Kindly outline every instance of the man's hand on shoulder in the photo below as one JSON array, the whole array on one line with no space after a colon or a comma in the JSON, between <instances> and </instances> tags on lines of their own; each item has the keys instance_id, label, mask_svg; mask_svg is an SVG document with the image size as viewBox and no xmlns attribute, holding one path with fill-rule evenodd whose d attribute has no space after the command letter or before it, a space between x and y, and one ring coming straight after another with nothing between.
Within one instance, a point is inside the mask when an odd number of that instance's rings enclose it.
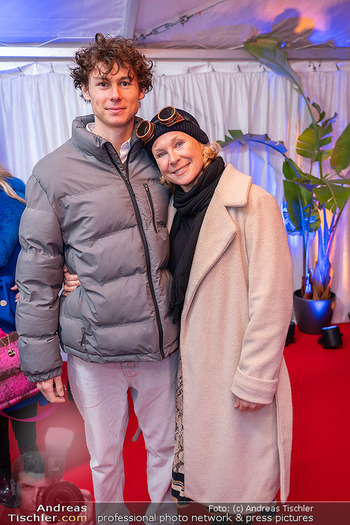
<instances>
[{"instance_id":1,"label":"man's hand on shoulder","mask_svg":"<svg viewBox=\"0 0 350 525\"><path fill-rule=\"evenodd\" d=\"M36 385L39 390L50 403L61 403L65 402L64 393L64 388L61 377L60 375L45 381L37 382Z\"/></svg>"}]
</instances>

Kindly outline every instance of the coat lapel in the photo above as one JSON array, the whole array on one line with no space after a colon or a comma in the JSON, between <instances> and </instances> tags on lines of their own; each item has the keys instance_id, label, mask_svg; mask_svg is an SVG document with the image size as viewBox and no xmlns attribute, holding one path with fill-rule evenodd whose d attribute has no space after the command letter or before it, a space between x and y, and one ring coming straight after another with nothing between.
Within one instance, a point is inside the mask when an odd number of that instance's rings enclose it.
<instances>
[{"instance_id":1,"label":"coat lapel","mask_svg":"<svg viewBox=\"0 0 350 525\"><path fill-rule=\"evenodd\" d=\"M182 316L182 323L187 315L196 292L205 276L216 263L231 243L235 237L237 232L237 226L233 218L230 214L228 208L233 207L244 207L247 205L249 189L252 181L251 177L243 174L238 171L232 166L228 165L225 169L206 213L199 235L193 260Z\"/></svg>"}]
</instances>

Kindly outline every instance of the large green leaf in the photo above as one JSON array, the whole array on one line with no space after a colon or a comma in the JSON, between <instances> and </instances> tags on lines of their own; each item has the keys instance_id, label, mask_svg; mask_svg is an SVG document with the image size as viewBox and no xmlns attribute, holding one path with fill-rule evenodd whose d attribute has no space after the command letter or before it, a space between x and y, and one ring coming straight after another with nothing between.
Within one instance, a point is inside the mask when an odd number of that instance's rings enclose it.
<instances>
[{"instance_id":1,"label":"large green leaf","mask_svg":"<svg viewBox=\"0 0 350 525\"><path fill-rule=\"evenodd\" d=\"M330 179L328 174L322 179L311 175L307 175L301 178L296 180L296 184L302 187L308 191L314 193L316 198L316 203L320 209L324 206L335 214L342 211L347 201L350 197L350 179L344 178Z\"/></svg>"},{"instance_id":2,"label":"large green leaf","mask_svg":"<svg viewBox=\"0 0 350 525\"><path fill-rule=\"evenodd\" d=\"M300 88L301 83L301 79L288 63L287 58L287 53L278 47L278 40L269 36L260 35L243 43L245 48L251 55L257 58L260 62L279 74L287 77L291 80Z\"/></svg>"},{"instance_id":3,"label":"large green leaf","mask_svg":"<svg viewBox=\"0 0 350 525\"><path fill-rule=\"evenodd\" d=\"M319 229L320 221L319 214L317 209L313 208L310 215L311 193L306 189L300 185L288 180L284 180L283 183L289 218L296 229L304 235L309 231L315 231Z\"/></svg>"},{"instance_id":4,"label":"large green leaf","mask_svg":"<svg viewBox=\"0 0 350 525\"><path fill-rule=\"evenodd\" d=\"M325 116L325 111L323 111L319 105L315 102L312 102L308 96L307 99L307 100L312 107L317 111L318 115L317 119L314 120L317 122L317 123L323 120Z\"/></svg>"},{"instance_id":5,"label":"large green leaf","mask_svg":"<svg viewBox=\"0 0 350 525\"><path fill-rule=\"evenodd\" d=\"M238 138L243 136L243 132L240 130L229 130L229 133L232 138L237 139L238 139Z\"/></svg>"},{"instance_id":6,"label":"large green leaf","mask_svg":"<svg viewBox=\"0 0 350 525\"><path fill-rule=\"evenodd\" d=\"M339 174L342 170L347 168L350 164L350 122L344 130L336 142L330 162L333 169Z\"/></svg>"},{"instance_id":7,"label":"large green leaf","mask_svg":"<svg viewBox=\"0 0 350 525\"><path fill-rule=\"evenodd\" d=\"M322 161L327 160L331 155L333 150L320 150L320 155L318 154L317 149L313 150L313 152L310 152L305 149L301 149L297 148L296 151L298 154L306 158L310 158L312 162L318 161L320 157Z\"/></svg>"},{"instance_id":8,"label":"large green leaf","mask_svg":"<svg viewBox=\"0 0 350 525\"><path fill-rule=\"evenodd\" d=\"M283 172L285 179L286 179L290 181L296 181L296 180L305 178L307 176L295 162L291 159L287 157L286 158L283 164Z\"/></svg>"},{"instance_id":9,"label":"large green leaf","mask_svg":"<svg viewBox=\"0 0 350 525\"><path fill-rule=\"evenodd\" d=\"M316 124L316 131L313 123L307 128L303 132L297 139L296 152L305 158L309 158L312 163L319 160L320 157L322 161L330 157L332 150L321 150L319 155L318 146L321 148L332 142L332 139L330 135L333 130L332 124L336 117L336 113L335 115L321 124ZM318 145L317 143L317 139L316 132L318 135Z\"/></svg>"},{"instance_id":10,"label":"large green leaf","mask_svg":"<svg viewBox=\"0 0 350 525\"><path fill-rule=\"evenodd\" d=\"M345 187L336 183L332 181L327 181L327 184L314 188L314 192L320 206L324 205L334 214L342 210L345 206L347 202L350 197L350 187Z\"/></svg>"}]
</instances>

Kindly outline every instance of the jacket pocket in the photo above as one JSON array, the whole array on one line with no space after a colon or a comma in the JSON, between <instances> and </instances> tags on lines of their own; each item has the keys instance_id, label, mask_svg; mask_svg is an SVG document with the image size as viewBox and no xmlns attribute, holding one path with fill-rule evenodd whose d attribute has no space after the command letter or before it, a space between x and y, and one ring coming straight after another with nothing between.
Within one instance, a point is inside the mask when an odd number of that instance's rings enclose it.
<instances>
[{"instance_id":1,"label":"jacket pocket","mask_svg":"<svg viewBox=\"0 0 350 525\"><path fill-rule=\"evenodd\" d=\"M79 344L80 344L81 347L85 348L86 336L85 331L82 332L82 337Z\"/></svg>"},{"instance_id":2,"label":"jacket pocket","mask_svg":"<svg viewBox=\"0 0 350 525\"><path fill-rule=\"evenodd\" d=\"M152 217L152 221L155 232L158 233L155 216L155 212L153 202L151 193L149 187L147 183L144 183L143 186L144 186L147 197L151 212Z\"/></svg>"}]
</instances>

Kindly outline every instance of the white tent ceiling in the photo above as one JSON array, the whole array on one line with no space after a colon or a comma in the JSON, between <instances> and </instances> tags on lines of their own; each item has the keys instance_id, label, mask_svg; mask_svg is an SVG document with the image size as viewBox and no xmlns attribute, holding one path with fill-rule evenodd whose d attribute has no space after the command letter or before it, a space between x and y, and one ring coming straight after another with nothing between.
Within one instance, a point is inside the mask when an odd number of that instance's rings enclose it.
<instances>
[{"instance_id":1,"label":"white tent ceiling","mask_svg":"<svg viewBox=\"0 0 350 525\"><path fill-rule=\"evenodd\" d=\"M0 57L29 56L70 56L70 49L76 49L80 44L90 40L98 32L135 38L141 47L153 49L157 55L166 49L169 57L178 57L180 48L189 56L212 56L229 58L235 55L242 59L242 42L260 33L274 33L294 55L299 53L303 59L309 54L318 51L323 57L350 58L350 0L342 0L220 0L59 0L55 2L48 0L3 0L0 5Z\"/></svg>"}]
</instances>

